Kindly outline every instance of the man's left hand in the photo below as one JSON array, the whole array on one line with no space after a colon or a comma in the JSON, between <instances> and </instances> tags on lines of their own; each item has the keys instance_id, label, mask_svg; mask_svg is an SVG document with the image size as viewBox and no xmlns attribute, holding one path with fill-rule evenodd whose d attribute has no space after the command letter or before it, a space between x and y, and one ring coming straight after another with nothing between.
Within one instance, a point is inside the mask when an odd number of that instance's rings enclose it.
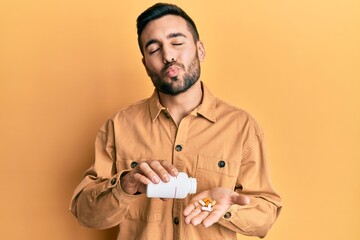
<instances>
[{"instance_id":1,"label":"man's left hand","mask_svg":"<svg viewBox=\"0 0 360 240\"><path fill-rule=\"evenodd\" d=\"M195 226L202 223L204 227L208 227L212 225L218 221L226 212L232 204L246 205L250 203L250 199L246 196L235 192L229 189L220 187L218 188L214 188L210 190L204 191L200 193L193 197L188 206L184 209L185 223L187 224L191 224ZM216 205L212 207L212 212L202 211L202 207L198 200L209 198L216 201Z\"/></svg>"}]
</instances>

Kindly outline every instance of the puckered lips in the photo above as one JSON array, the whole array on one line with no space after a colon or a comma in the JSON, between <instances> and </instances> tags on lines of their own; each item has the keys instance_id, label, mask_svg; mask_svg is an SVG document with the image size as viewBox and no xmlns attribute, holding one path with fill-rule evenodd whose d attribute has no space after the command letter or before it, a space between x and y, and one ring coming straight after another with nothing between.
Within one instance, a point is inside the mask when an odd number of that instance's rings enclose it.
<instances>
[{"instance_id":1,"label":"puckered lips","mask_svg":"<svg viewBox=\"0 0 360 240\"><path fill-rule=\"evenodd\" d=\"M175 66L170 66L166 71L165 73L167 77L172 78L177 76L179 72L180 68L179 70L179 67Z\"/></svg>"}]
</instances>

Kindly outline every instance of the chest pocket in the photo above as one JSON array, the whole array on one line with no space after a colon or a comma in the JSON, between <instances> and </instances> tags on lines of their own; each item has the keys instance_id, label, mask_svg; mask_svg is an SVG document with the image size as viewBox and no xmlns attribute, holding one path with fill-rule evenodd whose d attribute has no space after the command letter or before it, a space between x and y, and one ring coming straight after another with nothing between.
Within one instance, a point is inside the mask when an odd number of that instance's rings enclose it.
<instances>
[{"instance_id":1,"label":"chest pocket","mask_svg":"<svg viewBox=\"0 0 360 240\"><path fill-rule=\"evenodd\" d=\"M198 182L197 193L217 187L223 187L231 189L234 189L240 168L240 163L233 161L228 161L224 159L199 155L197 161L196 174L195 174Z\"/></svg>"},{"instance_id":2,"label":"chest pocket","mask_svg":"<svg viewBox=\"0 0 360 240\"><path fill-rule=\"evenodd\" d=\"M157 198L147 198L145 193L140 196L129 205L127 214L126 214L125 218L130 219L138 220L140 219L146 221L161 221L162 219L164 206L164 202ZM142 161L126 160L118 160L116 163L117 171L120 172L123 170L130 170L138 165ZM146 160L141 160L144 161Z\"/></svg>"}]
</instances>

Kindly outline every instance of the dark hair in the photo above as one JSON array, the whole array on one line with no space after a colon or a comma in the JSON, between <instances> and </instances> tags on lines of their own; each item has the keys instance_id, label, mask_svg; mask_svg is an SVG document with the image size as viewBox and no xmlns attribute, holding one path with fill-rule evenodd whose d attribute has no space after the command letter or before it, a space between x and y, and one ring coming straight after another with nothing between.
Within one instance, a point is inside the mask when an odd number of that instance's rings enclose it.
<instances>
[{"instance_id":1,"label":"dark hair","mask_svg":"<svg viewBox=\"0 0 360 240\"><path fill-rule=\"evenodd\" d=\"M143 52L141 40L141 35L144 29L148 23L154 20L162 17L166 15L174 15L182 17L186 22L195 42L199 41L199 34L197 30L196 26L194 22L181 8L177 6L172 4L162 3L156 3L156 4L150 7L138 16L137 21L137 26L138 44L141 52L143 55Z\"/></svg>"}]
</instances>

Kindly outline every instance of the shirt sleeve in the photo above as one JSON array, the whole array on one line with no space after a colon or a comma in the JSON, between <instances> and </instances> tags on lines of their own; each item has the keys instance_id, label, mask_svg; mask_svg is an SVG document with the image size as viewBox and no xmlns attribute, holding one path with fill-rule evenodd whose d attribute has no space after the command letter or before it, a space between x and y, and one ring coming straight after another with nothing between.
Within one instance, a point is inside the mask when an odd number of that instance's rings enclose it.
<instances>
[{"instance_id":1,"label":"shirt sleeve","mask_svg":"<svg viewBox=\"0 0 360 240\"><path fill-rule=\"evenodd\" d=\"M245 206L236 205L232 205L224 216L220 220L218 223L238 233L250 236L265 237L265 236L279 215L282 205L280 196L276 192L272 186L269 175L269 171L267 163L263 133L254 120L248 130L248 138L245 143L241 161L240 172L238 177L235 191L241 194L247 195L250 199L250 204Z\"/></svg>"},{"instance_id":2,"label":"shirt sleeve","mask_svg":"<svg viewBox=\"0 0 360 240\"><path fill-rule=\"evenodd\" d=\"M95 141L95 161L92 167L85 172L84 177L80 184L76 188L72 197L70 207L71 212L76 216L80 224L87 227L98 229L104 229L112 227L119 224L124 218L128 210L129 204L139 196L127 194L121 189L120 176L128 170L117 172L116 165L116 154L113 122L109 120L100 130Z\"/></svg>"}]
</instances>

